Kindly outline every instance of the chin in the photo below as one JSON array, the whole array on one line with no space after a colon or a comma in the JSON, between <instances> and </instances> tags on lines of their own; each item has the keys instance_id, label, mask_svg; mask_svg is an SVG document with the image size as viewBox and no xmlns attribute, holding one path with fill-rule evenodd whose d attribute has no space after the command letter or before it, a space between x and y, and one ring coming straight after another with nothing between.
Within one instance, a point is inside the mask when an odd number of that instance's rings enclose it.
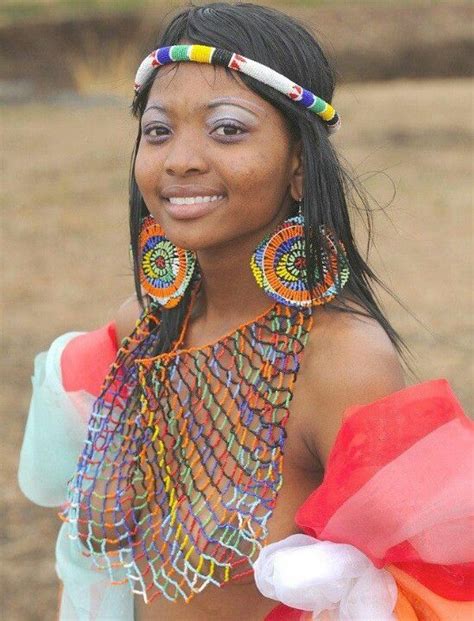
<instances>
[{"instance_id":1,"label":"chin","mask_svg":"<svg viewBox=\"0 0 474 621\"><path fill-rule=\"evenodd\" d=\"M160 222L167 238L175 245L181 248L192 251L206 250L216 246L221 246L231 241L232 236L227 230L227 237L220 224L205 218L201 218L193 220L175 220L167 218L163 218ZM220 230L220 235L215 233Z\"/></svg>"},{"instance_id":2,"label":"chin","mask_svg":"<svg viewBox=\"0 0 474 621\"><path fill-rule=\"evenodd\" d=\"M183 249L195 252L208 249L226 242L222 240L214 239L208 232L204 231L200 233L199 231L188 231L184 233L176 230L177 227L168 227L165 234L168 239L176 246ZM188 222L187 226L190 226Z\"/></svg>"}]
</instances>

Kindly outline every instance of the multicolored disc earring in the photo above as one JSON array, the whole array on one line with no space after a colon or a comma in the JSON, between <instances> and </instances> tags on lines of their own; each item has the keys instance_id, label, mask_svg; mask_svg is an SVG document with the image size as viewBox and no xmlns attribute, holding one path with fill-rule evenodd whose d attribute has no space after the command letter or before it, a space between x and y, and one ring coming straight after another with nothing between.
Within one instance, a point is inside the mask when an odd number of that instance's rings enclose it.
<instances>
[{"instance_id":1,"label":"multicolored disc earring","mask_svg":"<svg viewBox=\"0 0 474 621\"><path fill-rule=\"evenodd\" d=\"M315 285L311 294L308 290L304 238L304 218L300 207L298 215L287 219L278 226L275 232L263 239L254 252L250 261L251 269L258 284L272 298L287 305L301 307L314 306L327 303L337 295L348 280L350 272L346 253L338 251L333 237L322 225L319 230L327 238L329 253L322 248L321 253L323 271L322 275L316 266Z\"/></svg>"},{"instance_id":2,"label":"multicolored disc earring","mask_svg":"<svg viewBox=\"0 0 474 621\"><path fill-rule=\"evenodd\" d=\"M181 300L187 287L192 279L196 262L196 257L194 252L180 248L171 243L165 236L162 228L151 215L142 220L142 226L139 238L140 254L140 281L143 288L151 298L166 308L171 308L177 305Z\"/></svg>"}]
</instances>

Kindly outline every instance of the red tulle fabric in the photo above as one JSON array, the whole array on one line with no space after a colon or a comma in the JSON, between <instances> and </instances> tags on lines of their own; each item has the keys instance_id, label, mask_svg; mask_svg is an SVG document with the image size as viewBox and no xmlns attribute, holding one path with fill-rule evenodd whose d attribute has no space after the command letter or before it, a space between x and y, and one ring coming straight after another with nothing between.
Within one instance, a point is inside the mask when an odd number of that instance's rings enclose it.
<instances>
[{"instance_id":1,"label":"red tulle fabric","mask_svg":"<svg viewBox=\"0 0 474 621\"><path fill-rule=\"evenodd\" d=\"M103 382L116 355L118 347L115 321L108 324L94 331L82 334L70 341L63 351L61 358L61 370L63 387L68 392L84 390L94 396L98 396Z\"/></svg>"},{"instance_id":2,"label":"red tulle fabric","mask_svg":"<svg viewBox=\"0 0 474 621\"><path fill-rule=\"evenodd\" d=\"M470 601L474 598L474 487L472 474L474 439L474 424L465 414L446 380L439 379L409 387L367 405L348 409L329 458L324 481L297 511L296 522L305 533L320 539L340 543L350 543L362 551L380 568L393 563L438 595L451 600Z\"/></svg>"},{"instance_id":3,"label":"red tulle fabric","mask_svg":"<svg viewBox=\"0 0 474 621\"><path fill-rule=\"evenodd\" d=\"M350 407L344 414L344 419L329 458L323 483L311 494L297 512L296 523L303 532L322 540L352 544L365 553L377 567L393 568L399 589L396 612L396 619L432 621L473 618L471 604L474 600L474 486L473 473L474 451L474 424L465 414L446 380L438 379L409 387L367 405ZM267 615L265 621L301 621L311 618L311 614L296 610L280 604ZM395 567L405 572L407 580L395 572ZM406 590L408 578L414 579L411 589Z\"/></svg>"},{"instance_id":4,"label":"red tulle fabric","mask_svg":"<svg viewBox=\"0 0 474 621\"><path fill-rule=\"evenodd\" d=\"M276 607L266 616L264 621L311 621L312 614L304 611L294 609L287 606L283 604L281 604Z\"/></svg>"}]
</instances>

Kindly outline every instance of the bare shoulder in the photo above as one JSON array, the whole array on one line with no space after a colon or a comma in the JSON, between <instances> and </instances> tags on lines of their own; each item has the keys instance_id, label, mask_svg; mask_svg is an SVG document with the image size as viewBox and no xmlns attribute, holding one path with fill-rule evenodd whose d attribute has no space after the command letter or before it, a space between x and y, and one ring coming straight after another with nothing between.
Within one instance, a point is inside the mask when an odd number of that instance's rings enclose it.
<instances>
[{"instance_id":1,"label":"bare shoulder","mask_svg":"<svg viewBox=\"0 0 474 621\"><path fill-rule=\"evenodd\" d=\"M350 406L369 403L405 387L404 372L397 352L382 326L374 319L335 310L328 310L321 306L314 314L314 322L304 356L304 391L308 407L303 408L300 423L305 435L305 443L325 467L329 454L341 425L344 411ZM348 303L351 307L361 310L355 303Z\"/></svg>"},{"instance_id":2,"label":"bare shoulder","mask_svg":"<svg viewBox=\"0 0 474 621\"><path fill-rule=\"evenodd\" d=\"M115 316L115 321L118 344L127 336L129 336L134 329L135 325L141 314L141 308L137 299L136 294L133 294L122 303L118 309Z\"/></svg>"}]
</instances>

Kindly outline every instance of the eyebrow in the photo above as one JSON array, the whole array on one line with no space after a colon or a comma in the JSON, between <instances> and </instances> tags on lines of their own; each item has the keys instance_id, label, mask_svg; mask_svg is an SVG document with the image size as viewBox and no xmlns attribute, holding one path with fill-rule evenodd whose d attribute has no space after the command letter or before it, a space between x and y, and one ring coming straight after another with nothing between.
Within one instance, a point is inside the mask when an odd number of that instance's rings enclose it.
<instances>
[{"instance_id":1,"label":"eyebrow","mask_svg":"<svg viewBox=\"0 0 474 621\"><path fill-rule=\"evenodd\" d=\"M242 99L230 97L221 97L197 108L198 111L209 109L213 109L225 105L231 105L239 107L255 116L259 116L249 107L252 107L264 112L263 108L255 104ZM165 113L169 110L160 104L156 103L153 103L145 109L144 114L150 110L154 109Z\"/></svg>"}]
</instances>

